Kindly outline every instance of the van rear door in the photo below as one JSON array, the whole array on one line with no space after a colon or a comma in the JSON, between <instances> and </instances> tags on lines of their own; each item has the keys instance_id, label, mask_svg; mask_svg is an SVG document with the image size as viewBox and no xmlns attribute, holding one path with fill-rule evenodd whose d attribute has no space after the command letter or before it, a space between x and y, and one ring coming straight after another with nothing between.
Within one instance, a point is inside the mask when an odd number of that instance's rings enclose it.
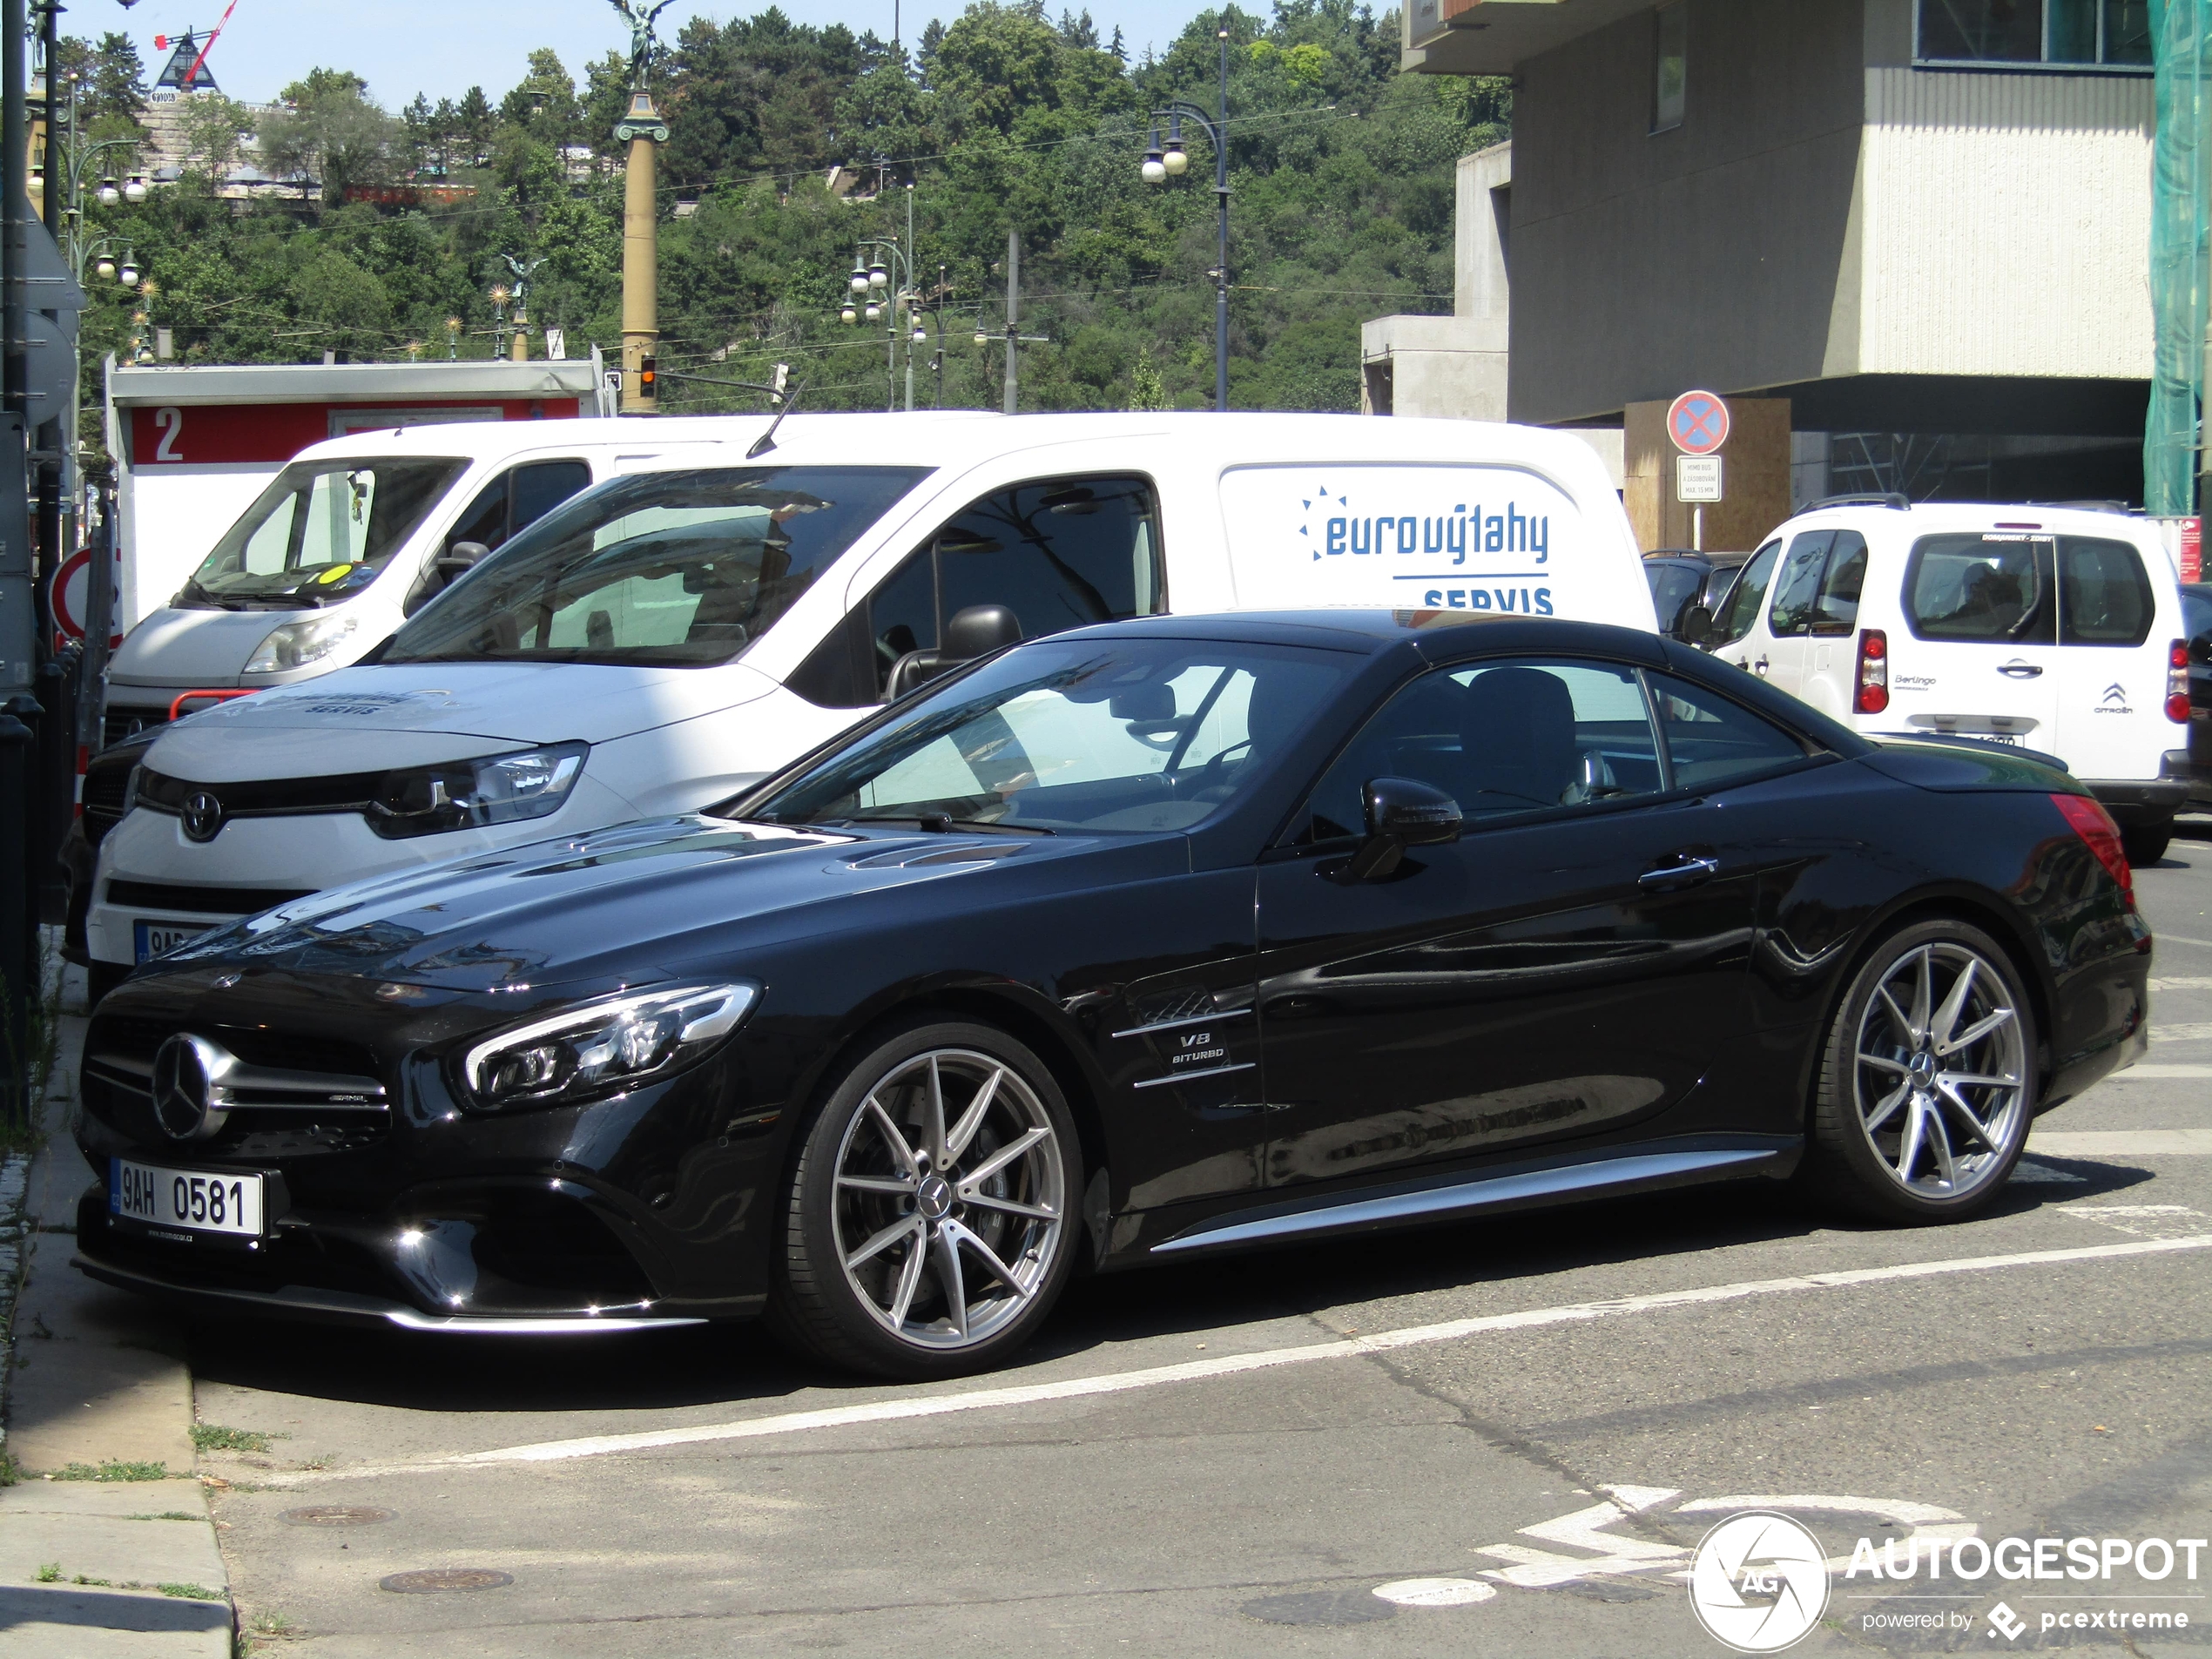
<instances>
[{"instance_id":1,"label":"van rear door","mask_svg":"<svg viewBox=\"0 0 2212 1659\"><path fill-rule=\"evenodd\" d=\"M2168 649L2178 626L2161 635L2156 631L2159 607L2150 570L2137 547L2121 538L2061 535L2055 539L2059 621L2055 696L2058 727L2056 749L2080 779L2157 778L2164 748L2180 745L2182 730L2164 718Z\"/></svg>"},{"instance_id":2,"label":"van rear door","mask_svg":"<svg viewBox=\"0 0 2212 1659\"><path fill-rule=\"evenodd\" d=\"M1902 597L1905 636L1890 640L1890 705L1885 727L1978 737L2058 753L2066 758L2057 722L2060 654L2056 641L2055 538L2029 531L1964 531L1927 535L1916 541L1907 559Z\"/></svg>"}]
</instances>

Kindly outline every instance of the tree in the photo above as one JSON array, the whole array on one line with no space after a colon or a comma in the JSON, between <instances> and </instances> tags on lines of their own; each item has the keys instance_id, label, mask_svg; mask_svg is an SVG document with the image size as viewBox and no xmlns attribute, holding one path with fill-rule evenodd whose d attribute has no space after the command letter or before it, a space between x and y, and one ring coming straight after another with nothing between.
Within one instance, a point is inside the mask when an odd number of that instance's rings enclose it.
<instances>
[{"instance_id":1,"label":"tree","mask_svg":"<svg viewBox=\"0 0 2212 1659\"><path fill-rule=\"evenodd\" d=\"M90 114L95 118L112 118L138 125L147 99L144 65L134 44L125 35L111 32L103 35L91 61Z\"/></svg>"},{"instance_id":2,"label":"tree","mask_svg":"<svg viewBox=\"0 0 2212 1659\"><path fill-rule=\"evenodd\" d=\"M456 109L455 137L459 141L455 147L462 165L472 167L483 165L496 125L496 118L481 85L470 85Z\"/></svg>"},{"instance_id":3,"label":"tree","mask_svg":"<svg viewBox=\"0 0 2212 1659\"><path fill-rule=\"evenodd\" d=\"M286 109L265 117L260 124L262 151L273 173L299 180L304 197L311 183L320 183L326 208L338 203L352 187L383 181L392 173L397 125L367 96L367 84L353 73L318 68L280 94Z\"/></svg>"},{"instance_id":4,"label":"tree","mask_svg":"<svg viewBox=\"0 0 2212 1659\"><path fill-rule=\"evenodd\" d=\"M185 172L205 178L210 189L219 187L241 157L245 141L255 132L255 118L246 107L216 91L205 91L184 98L181 119Z\"/></svg>"}]
</instances>

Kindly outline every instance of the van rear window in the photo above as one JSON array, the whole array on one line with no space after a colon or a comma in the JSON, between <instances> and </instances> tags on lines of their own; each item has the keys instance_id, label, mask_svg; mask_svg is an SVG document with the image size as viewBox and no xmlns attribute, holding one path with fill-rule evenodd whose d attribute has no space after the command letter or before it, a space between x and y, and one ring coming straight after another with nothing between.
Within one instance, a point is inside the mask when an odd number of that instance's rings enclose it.
<instances>
[{"instance_id":1,"label":"van rear window","mask_svg":"<svg viewBox=\"0 0 2212 1659\"><path fill-rule=\"evenodd\" d=\"M2147 640L2155 614L2155 599L2138 551L2129 543L2063 536L2058 544L2062 644L2134 647Z\"/></svg>"},{"instance_id":2,"label":"van rear window","mask_svg":"<svg viewBox=\"0 0 2212 1659\"><path fill-rule=\"evenodd\" d=\"M2054 643L2051 540L2021 534L1952 533L1923 537L1913 547L1905 582L1904 608L1908 625L1918 638L2023 644Z\"/></svg>"}]
</instances>

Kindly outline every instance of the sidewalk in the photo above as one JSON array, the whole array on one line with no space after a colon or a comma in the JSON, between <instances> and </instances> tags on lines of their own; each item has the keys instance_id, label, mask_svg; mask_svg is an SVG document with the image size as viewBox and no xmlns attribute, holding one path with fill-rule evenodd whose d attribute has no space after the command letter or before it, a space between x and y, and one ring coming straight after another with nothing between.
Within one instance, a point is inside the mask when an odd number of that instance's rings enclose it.
<instances>
[{"instance_id":1,"label":"sidewalk","mask_svg":"<svg viewBox=\"0 0 2212 1659\"><path fill-rule=\"evenodd\" d=\"M194 1474L192 1385L179 1325L139 1300L97 1285L70 1266L77 1197L94 1178L68 1133L85 1024L81 971L67 969L59 1052L45 1103L45 1146L29 1166L20 1248L29 1254L28 1272L0 1357L6 1448L21 1479L0 1491L0 1656L44 1659L229 1659L233 1614L205 1490ZM10 1206L4 1174L0 1176L0 1258L5 1255Z\"/></svg>"}]
</instances>

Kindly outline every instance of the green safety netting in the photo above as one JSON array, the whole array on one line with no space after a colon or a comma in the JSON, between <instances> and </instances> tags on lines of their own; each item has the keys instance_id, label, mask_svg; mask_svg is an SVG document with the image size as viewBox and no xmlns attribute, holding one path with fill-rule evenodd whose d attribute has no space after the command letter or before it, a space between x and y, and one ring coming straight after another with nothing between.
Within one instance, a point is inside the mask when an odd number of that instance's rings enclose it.
<instances>
[{"instance_id":1,"label":"green safety netting","mask_svg":"<svg viewBox=\"0 0 2212 1659\"><path fill-rule=\"evenodd\" d=\"M2145 507L2152 516L2185 516L2194 512L2200 408L2203 391L2208 299L2212 296L2212 278L2208 275L2208 169L2212 155L2212 0L2149 0L2155 51L2156 117L2149 276L2155 327L2155 364L2144 447Z\"/></svg>"}]
</instances>

